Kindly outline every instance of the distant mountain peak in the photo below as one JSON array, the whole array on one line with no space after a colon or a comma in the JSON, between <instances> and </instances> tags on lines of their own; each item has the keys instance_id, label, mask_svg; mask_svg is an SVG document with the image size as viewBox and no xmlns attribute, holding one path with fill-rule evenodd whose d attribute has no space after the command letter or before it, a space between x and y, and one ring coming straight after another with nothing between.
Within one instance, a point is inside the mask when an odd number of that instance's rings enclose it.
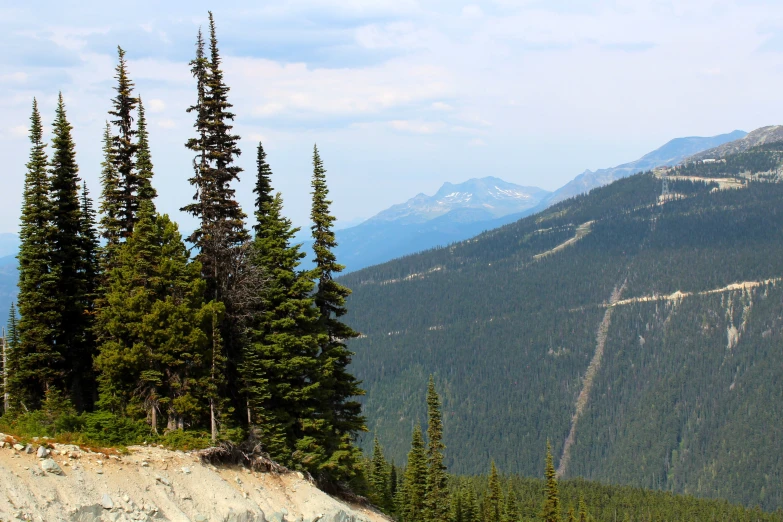
<instances>
[{"instance_id":1,"label":"distant mountain peak","mask_svg":"<svg viewBox=\"0 0 783 522\"><path fill-rule=\"evenodd\" d=\"M379 213L368 221L399 222L404 224L423 223L445 215L452 211L466 209L481 209L486 212L470 214L477 219L491 219L524 211L537 205L549 192L539 188L516 185L493 176L473 178L460 183L445 182L432 197L421 193L405 202L391 207Z\"/></svg>"}]
</instances>

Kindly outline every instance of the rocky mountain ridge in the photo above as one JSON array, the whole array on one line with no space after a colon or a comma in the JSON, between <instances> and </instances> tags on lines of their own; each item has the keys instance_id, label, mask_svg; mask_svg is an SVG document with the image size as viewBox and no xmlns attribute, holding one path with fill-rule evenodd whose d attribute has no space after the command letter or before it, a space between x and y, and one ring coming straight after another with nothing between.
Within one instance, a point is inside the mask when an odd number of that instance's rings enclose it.
<instances>
[{"instance_id":1,"label":"rocky mountain ridge","mask_svg":"<svg viewBox=\"0 0 783 522\"><path fill-rule=\"evenodd\" d=\"M240 466L215 466L203 463L194 452L171 451L151 446L130 446L126 455L113 450L91 450L74 445L50 444L43 440L27 444L0 433L0 521L29 520L51 522L71 521L76 522L182 521L209 522L386 522L387 518L371 509L346 503L326 495L298 473L279 474L255 472Z\"/></svg>"}]
</instances>

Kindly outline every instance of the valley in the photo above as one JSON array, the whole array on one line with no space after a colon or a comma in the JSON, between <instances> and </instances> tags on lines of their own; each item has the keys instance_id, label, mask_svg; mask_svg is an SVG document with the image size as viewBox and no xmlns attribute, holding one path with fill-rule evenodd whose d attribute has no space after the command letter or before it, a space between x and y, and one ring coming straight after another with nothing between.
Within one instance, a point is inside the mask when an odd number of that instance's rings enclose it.
<instances>
[{"instance_id":1,"label":"valley","mask_svg":"<svg viewBox=\"0 0 783 522\"><path fill-rule=\"evenodd\" d=\"M444 392L447 458L458 473L478 473L491 457L528 476L537 473L546 439L551 440L562 477L581 477L706 496L774 509L783 503L779 446L783 401L783 373L779 364L783 309L783 214L779 209L783 185L761 181L780 171L780 151L767 147L728 156L725 163L686 164L670 177L671 198L661 200L662 180L659 172L636 175L559 204L546 211L466 241L349 274L340 279L351 288L349 323L364 335L352 343L355 371L368 390L365 406L369 423L395 460L402 460L410 428L423 420L421 407L412 401L431 372Z\"/></svg>"}]
</instances>

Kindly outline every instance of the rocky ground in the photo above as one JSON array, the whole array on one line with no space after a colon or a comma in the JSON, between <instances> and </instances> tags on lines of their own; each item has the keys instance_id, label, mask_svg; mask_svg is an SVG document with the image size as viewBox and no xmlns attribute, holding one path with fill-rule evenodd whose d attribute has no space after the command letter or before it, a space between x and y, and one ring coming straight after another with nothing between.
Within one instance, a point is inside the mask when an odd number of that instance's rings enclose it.
<instances>
[{"instance_id":1,"label":"rocky ground","mask_svg":"<svg viewBox=\"0 0 783 522\"><path fill-rule=\"evenodd\" d=\"M0 435L0 522L23 520L50 522L68 521L89 522L107 521L284 522L388 522L384 516L368 508L346 504L323 493L298 473L282 474L252 472L244 467L203 465L195 454L147 446L130 447L127 455L110 450L91 450L71 445L49 444L42 440L24 446L11 437Z\"/></svg>"}]
</instances>

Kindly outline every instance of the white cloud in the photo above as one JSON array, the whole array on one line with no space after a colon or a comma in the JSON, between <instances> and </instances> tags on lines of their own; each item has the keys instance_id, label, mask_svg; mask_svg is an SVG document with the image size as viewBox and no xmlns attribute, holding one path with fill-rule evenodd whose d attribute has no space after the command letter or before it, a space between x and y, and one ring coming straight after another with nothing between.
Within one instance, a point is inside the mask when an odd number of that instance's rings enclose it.
<instances>
[{"instance_id":1,"label":"white cloud","mask_svg":"<svg viewBox=\"0 0 783 522\"><path fill-rule=\"evenodd\" d=\"M440 111L452 111L453 107L450 105L446 103L442 102L433 102L431 106L434 109Z\"/></svg>"},{"instance_id":2,"label":"white cloud","mask_svg":"<svg viewBox=\"0 0 783 522\"><path fill-rule=\"evenodd\" d=\"M154 113L160 113L164 111L166 106L162 100L156 98L148 101L144 101L145 107L149 112Z\"/></svg>"},{"instance_id":3,"label":"white cloud","mask_svg":"<svg viewBox=\"0 0 783 522\"><path fill-rule=\"evenodd\" d=\"M162 119L164 120L159 120L157 123L158 126L165 129L172 129L177 127L176 123L174 120L170 119Z\"/></svg>"},{"instance_id":4,"label":"white cloud","mask_svg":"<svg viewBox=\"0 0 783 522\"><path fill-rule=\"evenodd\" d=\"M28 78L28 74L24 72L18 71L20 72L9 73L11 74L0 75L0 81L4 82L17 83L24 83Z\"/></svg>"}]
</instances>

